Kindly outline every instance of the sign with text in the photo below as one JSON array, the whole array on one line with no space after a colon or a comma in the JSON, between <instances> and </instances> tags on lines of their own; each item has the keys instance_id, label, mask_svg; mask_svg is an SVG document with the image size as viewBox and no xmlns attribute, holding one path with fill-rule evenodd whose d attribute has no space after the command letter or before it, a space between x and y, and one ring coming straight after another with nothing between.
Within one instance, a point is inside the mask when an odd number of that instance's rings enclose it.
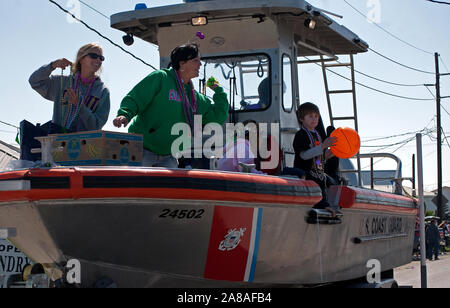
<instances>
[{"instance_id":1,"label":"sign with text","mask_svg":"<svg viewBox=\"0 0 450 308\"><path fill-rule=\"evenodd\" d=\"M22 252L12 245L9 241L4 239L0 239L0 288L6 288L8 279L11 275L20 274L25 266L28 264L32 264L32 261L25 256Z\"/></svg>"}]
</instances>

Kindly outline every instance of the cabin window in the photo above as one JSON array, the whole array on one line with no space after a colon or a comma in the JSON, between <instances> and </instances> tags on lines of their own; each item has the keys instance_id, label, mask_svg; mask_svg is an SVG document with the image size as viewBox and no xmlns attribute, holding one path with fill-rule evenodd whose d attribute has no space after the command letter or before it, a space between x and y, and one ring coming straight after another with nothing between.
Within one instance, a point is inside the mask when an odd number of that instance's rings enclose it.
<instances>
[{"instance_id":1,"label":"cabin window","mask_svg":"<svg viewBox=\"0 0 450 308\"><path fill-rule=\"evenodd\" d=\"M292 82L292 70L293 70L291 58L287 55L283 53L282 62L282 75L283 79L282 88L282 104L283 108L286 112L290 112L292 110L294 97Z\"/></svg>"},{"instance_id":2,"label":"cabin window","mask_svg":"<svg viewBox=\"0 0 450 308\"><path fill-rule=\"evenodd\" d=\"M199 92L204 93L208 96L212 96L213 92L209 89L205 89L204 84L210 77L214 77L224 89L228 96L230 107L236 112L243 112L260 111L268 108L271 103L270 61L268 56L264 54L253 54L251 55L241 55L221 57L207 58L202 58L202 67L200 68L199 85Z\"/></svg>"}]
</instances>

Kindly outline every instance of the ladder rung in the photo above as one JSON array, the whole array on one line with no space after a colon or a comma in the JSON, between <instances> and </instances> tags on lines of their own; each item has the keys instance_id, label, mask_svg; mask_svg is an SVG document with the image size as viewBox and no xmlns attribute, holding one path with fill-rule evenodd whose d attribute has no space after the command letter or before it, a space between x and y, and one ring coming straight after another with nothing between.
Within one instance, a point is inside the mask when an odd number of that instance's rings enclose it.
<instances>
[{"instance_id":1,"label":"ladder rung","mask_svg":"<svg viewBox=\"0 0 450 308\"><path fill-rule=\"evenodd\" d=\"M350 169L346 170L341 170L338 172L345 173L358 173L359 171L355 169L353 170ZM352 158L354 158L353 156Z\"/></svg>"},{"instance_id":2,"label":"ladder rung","mask_svg":"<svg viewBox=\"0 0 450 308\"><path fill-rule=\"evenodd\" d=\"M353 93L353 90L335 90L333 91L328 91L329 94L342 94L349 93Z\"/></svg>"},{"instance_id":3,"label":"ladder rung","mask_svg":"<svg viewBox=\"0 0 450 308\"><path fill-rule=\"evenodd\" d=\"M347 116L349 117L334 117L331 119L336 120L353 120L356 118L352 116Z\"/></svg>"},{"instance_id":4,"label":"ladder rung","mask_svg":"<svg viewBox=\"0 0 450 308\"><path fill-rule=\"evenodd\" d=\"M328 67L344 67L351 66L351 63L335 63L333 64L326 64L323 66Z\"/></svg>"}]
</instances>

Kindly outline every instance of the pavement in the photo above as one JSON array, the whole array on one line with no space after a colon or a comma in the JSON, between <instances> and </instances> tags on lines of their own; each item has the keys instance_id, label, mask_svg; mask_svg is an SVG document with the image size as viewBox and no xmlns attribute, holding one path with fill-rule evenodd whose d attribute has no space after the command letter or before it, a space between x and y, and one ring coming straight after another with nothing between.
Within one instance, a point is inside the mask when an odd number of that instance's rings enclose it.
<instances>
[{"instance_id":1,"label":"pavement","mask_svg":"<svg viewBox=\"0 0 450 308\"><path fill-rule=\"evenodd\" d=\"M426 260L427 284L427 288L450 288L450 253L447 253L439 256L439 260L433 261ZM421 288L421 260L417 261L413 261L406 265L394 269L394 276L400 287L406 287Z\"/></svg>"}]
</instances>

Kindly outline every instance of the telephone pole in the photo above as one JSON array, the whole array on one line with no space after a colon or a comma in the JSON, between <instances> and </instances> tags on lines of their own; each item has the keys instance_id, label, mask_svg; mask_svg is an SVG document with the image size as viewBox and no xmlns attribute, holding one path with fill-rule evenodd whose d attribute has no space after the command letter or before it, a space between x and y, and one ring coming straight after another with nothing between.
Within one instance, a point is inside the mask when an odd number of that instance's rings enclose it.
<instances>
[{"instance_id":1,"label":"telephone pole","mask_svg":"<svg viewBox=\"0 0 450 308\"><path fill-rule=\"evenodd\" d=\"M436 51L435 55L436 77L436 99L437 121L437 168L438 182L437 195L436 200L438 216L442 219L446 218L445 217L443 201L442 186L442 138L441 115L441 98L449 98L449 96L441 97L440 90L440 76L446 76L450 75L449 73L444 74L440 74L439 67L439 55Z\"/></svg>"},{"instance_id":2,"label":"telephone pole","mask_svg":"<svg viewBox=\"0 0 450 308\"><path fill-rule=\"evenodd\" d=\"M437 174L438 178L437 199L437 206L438 216L443 219L444 218L443 214L442 193L442 156L441 133L442 135L441 128L441 110L440 99L441 101L440 94L440 83L439 60L439 54L435 52L436 79L436 99L437 121Z\"/></svg>"}]
</instances>

